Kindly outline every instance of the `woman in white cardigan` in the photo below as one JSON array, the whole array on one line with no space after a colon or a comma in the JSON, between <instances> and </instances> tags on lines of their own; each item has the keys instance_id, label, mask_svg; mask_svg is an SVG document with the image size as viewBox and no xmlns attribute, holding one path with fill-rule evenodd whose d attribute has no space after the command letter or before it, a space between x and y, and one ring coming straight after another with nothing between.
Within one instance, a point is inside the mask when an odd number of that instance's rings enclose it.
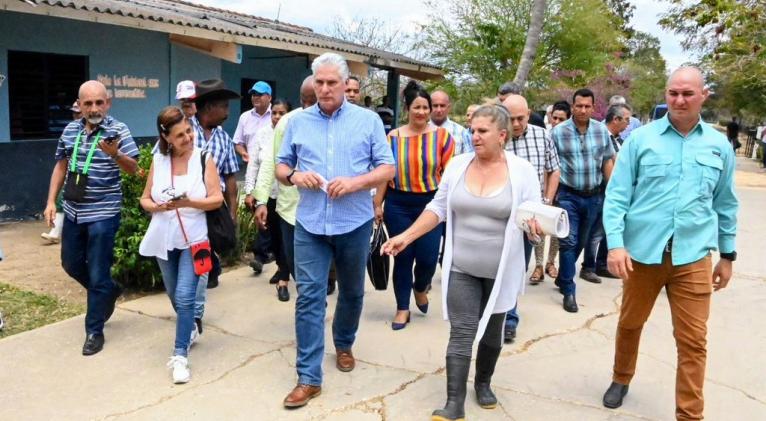
<instances>
[{"instance_id":1,"label":"woman in white cardigan","mask_svg":"<svg viewBox=\"0 0 766 421\"><path fill-rule=\"evenodd\" d=\"M444 314L451 326L446 358L447 384L447 402L444 409L434 411L432 421L464 419L464 405L472 344L480 338L477 354L475 388L479 404L488 410L497 406L497 400L490 388L490 382L503 342L502 336L505 313L515 306L517 297L522 293L525 275L523 233L514 223L516 208L525 201L540 202L540 188L537 174L530 163L503 149L508 136L509 114L502 106L485 105L475 111L472 121L474 153L455 156L445 170L436 195L413 225L403 233L390 239L383 247L383 253L396 255L419 237L446 220L447 230L442 272L442 289ZM534 239L541 231L536 221L527 221Z\"/></svg>"}]
</instances>

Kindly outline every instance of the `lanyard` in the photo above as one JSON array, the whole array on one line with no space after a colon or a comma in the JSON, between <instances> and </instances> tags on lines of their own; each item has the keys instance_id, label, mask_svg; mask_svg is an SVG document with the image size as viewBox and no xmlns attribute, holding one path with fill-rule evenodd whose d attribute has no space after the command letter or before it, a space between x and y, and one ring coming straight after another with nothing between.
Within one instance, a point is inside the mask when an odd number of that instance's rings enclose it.
<instances>
[{"instance_id":1,"label":"lanyard","mask_svg":"<svg viewBox=\"0 0 766 421\"><path fill-rule=\"evenodd\" d=\"M84 175L87 175L96 147L100 139L101 135L101 131L99 131L96 136L95 140L94 140L88 153L81 173ZM79 149L79 145L82 133L83 132L79 132L76 138L74 146L74 151L72 159L70 163L70 172L76 172L77 164L77 156ZM79 180L79 173L78 178Z\"/></svg>"}]
</instances>

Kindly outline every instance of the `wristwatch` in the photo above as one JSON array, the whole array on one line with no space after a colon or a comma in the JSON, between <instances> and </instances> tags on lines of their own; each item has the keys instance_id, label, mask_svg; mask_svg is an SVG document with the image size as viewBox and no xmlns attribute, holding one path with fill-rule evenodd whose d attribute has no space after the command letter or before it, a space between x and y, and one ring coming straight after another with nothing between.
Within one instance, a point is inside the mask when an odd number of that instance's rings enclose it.
<instances>
[{"instance_id":1,"label":"wristwatch","mask_svg":"<svg viewBox=\"0 0 766 421\"><path fill-rule=\"evenodd\" d=\"M286 181L291 185L295 185L294 184L291 180L292 176L295 174L296 170L294 169L293 169L290 174L286 177Z\"/></svg>"},{"instance_id":2,"label":"wristwatch","mask_svg":"<svg viewBox=\"0 0 766 421\"><path fill-rule=\"evenodd\" d=\"M256 200L254 205L254 209L256 209L261 206L265 206L267 204L263 202L261 202Z\"/></svg>"},{"instance_id":3,"label":"wristwatch","mask_svg":"<svg viewBox=\"0 0 766 421\"><path fill-rule=\"evenodd\" d=\"M720 253L720 258L728 260L732 262L736 261L737 256L737 252L735 251L733 251L729 253Z\"/></svg>"}]
</instances>

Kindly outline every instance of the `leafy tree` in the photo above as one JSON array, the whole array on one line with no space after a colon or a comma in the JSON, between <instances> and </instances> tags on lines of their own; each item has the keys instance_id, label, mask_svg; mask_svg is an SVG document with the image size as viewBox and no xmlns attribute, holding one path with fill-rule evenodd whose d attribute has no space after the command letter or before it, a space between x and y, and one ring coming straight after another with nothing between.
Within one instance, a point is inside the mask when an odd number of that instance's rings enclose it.
<instances>
[{"instance_id":1,"label":"leafy tree","mask_svg":"<svg viewBox=\"0 0 766 421\"><path fill-rule=\"evenodd\" d=\"M445 1L425 0L431 12L429 25L424 28L425 36L423 45L432 60L443 67L447 73L447 80L440 85L450 92L460 92L459 104L456 108L461 109L469 103L478 101L485 95L494 93L500 84L514 78L521 59L529 26L533 0L451 0ZM583 86L604 73L606 63L614 59L614 52L621 51L624 44L620 18L614 14L603 0L549 0L547 4L537 53L527 83L527 94L533 101L539 93L547 91L555 81L554 75L568 71L567 83L573 86Z\"/></svg>"},{"instance_id":2,"label":"leafy tree","mask_svg":"<svg viewBox=\"0 0 766 421\"><path fill-rule=\"evenodd\" d=\"M719 98L718 105L729 109L730 113L762 118L766 111L766 29L766 3L761 0L727 0L691 2L679 0L671 0L672 7L661 19L660 24L665 27L684 37L683 46L698 53L702 65L710 76L709 80Z\"/></svg>"}]
</instances>

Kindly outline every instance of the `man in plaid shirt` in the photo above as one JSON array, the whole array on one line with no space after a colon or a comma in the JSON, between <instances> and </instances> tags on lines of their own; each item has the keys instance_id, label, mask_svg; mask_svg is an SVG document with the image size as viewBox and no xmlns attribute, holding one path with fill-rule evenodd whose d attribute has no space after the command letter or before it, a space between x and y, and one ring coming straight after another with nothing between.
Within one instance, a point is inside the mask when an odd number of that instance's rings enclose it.
<instances>
[{"instance_id":1,"label":"man in plaid shirt","mask_svg":"<svg viewBox=\"0 0 766 421\"><path fill-rule=\"evenodd\" d=\"M589 89L580 89L574 93L572 118L554 128L551 135L559 156L561 173L557 202L560 207L567 211L570 225L570 231L568 237L560 239L560 267L559 274L555 282L564 296L563 307L567 312L578 312L578 307L575 297L575 284L574 279L576 260L581 252L602 208L604 199L602 182L608 181L613 168L615 152L611 143L608 130L603 124L591 118L594 110L595 96Z\"/></svg>"},{"instance_id":2,"label":"man in plaid shirt","mask_svg":"<svg viewBox=\"0 0 766 421\"><path fill-rule=\"evenodd\" d=\"M558 187L560 174L559 167L559 158L553 142L547 131L543 128L529 124L530 111L526 100L522 95L510 94L502 103L510 116L512 133L511 139L506 142L505 149L530 162L537 171L542 191L543 203L551 204L553 200ZM504 336L506 344L511 342L515 339L519 318L516 307L507 313ZM524 247L525 251L525 263L527 267L531 257L532 245L525 237ZM538 270L542 277L542 265ZM534 271L538 272L537 266Z\"/></svg>"}]
</instances>

